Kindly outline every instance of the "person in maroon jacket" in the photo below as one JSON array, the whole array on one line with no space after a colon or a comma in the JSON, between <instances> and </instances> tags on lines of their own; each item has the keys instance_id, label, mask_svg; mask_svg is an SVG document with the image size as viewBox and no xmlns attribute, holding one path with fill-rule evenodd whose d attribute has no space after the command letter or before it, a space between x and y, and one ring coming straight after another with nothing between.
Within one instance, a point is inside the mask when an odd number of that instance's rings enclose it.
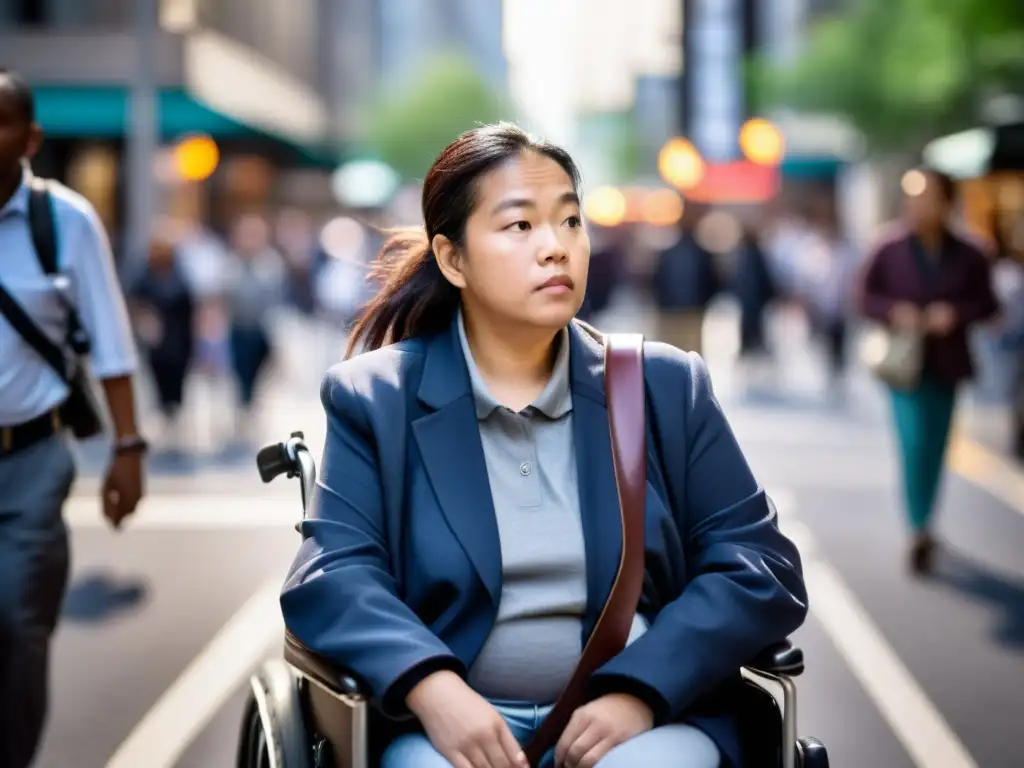
<instances>
[{"instance_id":1,"label":"person in maroon jacket","mask_svg":"<svg viewBox=\"0 0 1024 768\"><path fill-rule=\"evenodd\" d=\"M858 298L860 311L866 317L889 326L920 329L925 335L923 368L919 384L911 389L891 389L892 409L901 453L905 501L913 536L909 563L914 573L929 571L935 546L931 525L958 387L974 373L967 337L970 326L994 315L999 308L991 282L991 263L981 247L950 228L948 221L955 202L955 185L951 178L933 170L919 170L922 186L906 196L904 225L878 246L866 262Z\"/></svg>"}]
</instances>

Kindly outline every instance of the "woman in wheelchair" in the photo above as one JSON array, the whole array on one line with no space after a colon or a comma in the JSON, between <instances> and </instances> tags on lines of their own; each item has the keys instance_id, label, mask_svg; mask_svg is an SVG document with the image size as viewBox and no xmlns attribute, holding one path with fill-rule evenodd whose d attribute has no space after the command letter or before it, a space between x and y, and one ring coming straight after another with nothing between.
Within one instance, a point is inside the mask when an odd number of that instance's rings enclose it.
<instances>
[{"instance_id":1,"label":"woman in wheelchair","mask_svg":"<svg viewBox=\"0 0 1024 768\"><path fill-rule=\"evenodd\" d=\"M425 231L397 233L385 244L374 271L382 286L354 327L346 360L330 370L320 390L329 426L319 482L281 602L287 628L308 649L354 672L371 694L382 768L499 768L527 766L523 750L572 674L613 585L623 541L605 398L602 341L596 331L573 319L585 295L590 247L581 216L578 170L566 152L504 124L470 130L441 152L425 179L422 198ZM589 678L585 698L544 760L558 766L709 768L742 765L732 693L742 665L801 625L808 609L799 553L779 531L771 503L756 481L712 391L707 369L700 356L651 341L644 346L648 441L644 584L628 645Z\"/></svg>"}]
</instances>

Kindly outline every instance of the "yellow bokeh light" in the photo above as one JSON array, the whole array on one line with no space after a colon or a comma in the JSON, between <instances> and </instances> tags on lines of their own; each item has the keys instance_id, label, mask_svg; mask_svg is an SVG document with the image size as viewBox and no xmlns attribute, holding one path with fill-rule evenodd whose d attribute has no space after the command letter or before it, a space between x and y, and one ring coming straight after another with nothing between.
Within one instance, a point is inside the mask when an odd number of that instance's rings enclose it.
<instances>
[{"instance_id":1,"label":"yellow bokeh light","mask_svg":"<svg viewBox=\"0 0 1024 768\"><path fill-rule=\"evenodd\" d=\"M924 174L918 170L911 170L904 174L901 181L901 187L904 193L908 196L915 197L920 195L924 192L927 185L927 180Z\"/></svg>"},{"instance_id":2,"label":"yellow bokeh light","mask_svg":"<svg viewBox=\"0 0 1024 768\"><path fill-rule=\"evenodd\" d=\"M684 205L682 199L676 192L666 189L659 189L647 193L644 197L642 205L642 215L645 222L654 226L670 226L676 224L682 217Z\"/></svg>"},{"instance_id":3,"label":"yellow bokeh light","mask_svg":"<svg viewBox=\"0 0 1024 768\"><path fill-rule=\"evenodd\" d=\"M587 219L600 226L615 226L621 223L626 215L627 203L625 196L620 190L612 187L602 187L595 190L586 197L584 204L584 214Z\"/></svg>"},{"instance_id":4,"label":"yellow bokeh light","mask_svg":"<svg viewBox=\"0 0 1024 768\"><path fill-rule=\"evenodd\" d=\"M758 165L773 166L777 165L781 162L784 151L784 140L781 133L776 126L769 121L762 118L754 118L747 121L741 128L739 135L739 146L745 157L750 161Z\"/></svg>"},{"instance_id":5,"label":"yellow bokeh light","mask_svg":"<svg viewBox=\"0 0 1024 768\"><path fill-rule=\"evenodd\" d=\"M687 140L680 138L675 138L667 142L659 153L658 164L659 172L664 180L679 189L691 189L699 184L704 175L705 169L704 162L696 148Z\"/></svg>"},{"instance_id":6,"label":"yellow bokeh light","mask_svg":"<svg viewBox=\"0 0 1024 768\"><path fill-rule=\"evenodd\" d=\"M175 148L174 154L176 167L181 178L187 181L202 181L210 177L217 167L220 159L219 149L215 141L207 136L194 136L183 140Z\"/></svg>"}]
</instances>

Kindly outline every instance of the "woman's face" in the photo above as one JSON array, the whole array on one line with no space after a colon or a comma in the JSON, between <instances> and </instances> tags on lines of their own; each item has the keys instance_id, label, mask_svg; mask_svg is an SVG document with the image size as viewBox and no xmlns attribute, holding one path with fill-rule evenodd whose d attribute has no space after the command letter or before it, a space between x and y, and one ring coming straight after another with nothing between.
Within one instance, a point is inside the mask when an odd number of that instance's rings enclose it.
<instances>
[{"instance_id":1,"label":"woman's face","mask_svg":"<svg viewBox=\"0 0 1024 768\"><path fill-rule=\"evenodd\" d=\"M254 216L246 216L238 220L232 232L232 244L236 252L243 257L252 257L258 254L268 246L270 238L269 228L267 224L262 218Z\"/></svg>"},{"instance_id":2,"label":"woman's face","mask_svg":"<svg viewBox=\"0 0 1024 768\"><path fill-rule=\"evenodd\" d=\"M951 211L951 203L946 198L944 193L935 177L931 174L925 173L923 187L906 196L905 201L906 211L912 226L930 228L940 226L945 222Z\"/></svg>"},{"instance_id":3,"label":"woman's face","mask_svg":"<svg viewBox=\"0 0 1024 768\"><path fill-rule=\"evenodd\" d=\"M476 206L467 223L463 249L456 249L444 238L435 238L434 249L444 274L460 289L469 312L476 310L515 324L555 330L567 324L580 308L585 294L591 246L581 218L580 203L569 176L554 160L532 152L517 157L478 180L476 192Z\"/></svg>"}]
</instances>

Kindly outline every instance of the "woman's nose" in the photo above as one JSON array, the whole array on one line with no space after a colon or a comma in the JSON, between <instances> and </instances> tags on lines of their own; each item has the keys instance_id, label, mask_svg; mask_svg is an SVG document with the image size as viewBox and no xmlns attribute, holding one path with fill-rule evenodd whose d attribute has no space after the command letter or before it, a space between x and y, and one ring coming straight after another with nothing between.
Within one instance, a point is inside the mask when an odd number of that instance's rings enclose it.
<instances>
[{"instance_id":1,"label":"woman's nose","mask_svg":"<svg viewBox=\"0 0 1024 768\"><path fill-rule=\"evenodd\" d=\"M539 236L543 239L539 246L539 255L542 262L562 262L568 258L568 250L558 236L557 232L550 228L543 228L538 230Z\"/></svg>"}]
</instances>

